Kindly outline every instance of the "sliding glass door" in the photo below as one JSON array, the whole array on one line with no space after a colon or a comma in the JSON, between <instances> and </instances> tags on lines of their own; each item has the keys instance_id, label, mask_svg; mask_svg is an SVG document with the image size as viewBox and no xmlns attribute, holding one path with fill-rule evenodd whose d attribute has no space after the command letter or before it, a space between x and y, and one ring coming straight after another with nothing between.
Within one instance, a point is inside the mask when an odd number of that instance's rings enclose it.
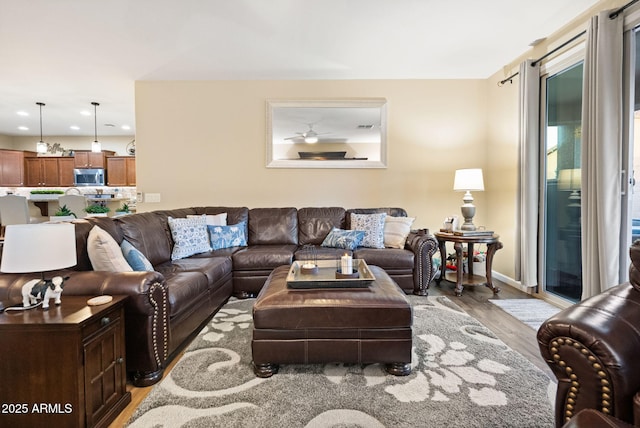
<instances>
[{"instance_id":1,"label":"sliding glass door","mask_svg":"<svg viewBox=\"0 0 640 428\"><path fill-rule=\"evenodd\" d=\"M555 72L549 71L542 76L541 87L542 99L542 136L543 140L541 158L541 229L540 256L543 287L544 292L575 302L580 300L582 289L581 236L580 214L581 208L581 139L583 63L580 61Z\"/></svg>"}]
</instances>

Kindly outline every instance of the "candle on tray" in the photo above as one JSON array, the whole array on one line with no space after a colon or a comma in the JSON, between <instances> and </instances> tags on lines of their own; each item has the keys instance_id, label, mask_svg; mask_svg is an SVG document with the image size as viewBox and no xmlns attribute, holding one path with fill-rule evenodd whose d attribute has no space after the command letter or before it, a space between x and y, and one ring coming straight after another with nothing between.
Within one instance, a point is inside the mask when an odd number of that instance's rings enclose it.
<instances>
[{"instance_id":1,"label":"candle on tray","mask_svg":"<svg viewBox=\"0 0 640 428\"><path fill-rule=\"evenodd\" d=\"M350 275L354 272L353 271L352 257L347 254L346 254L341 257L341 273L344 275Z\"/></svg>"}]
</instances>

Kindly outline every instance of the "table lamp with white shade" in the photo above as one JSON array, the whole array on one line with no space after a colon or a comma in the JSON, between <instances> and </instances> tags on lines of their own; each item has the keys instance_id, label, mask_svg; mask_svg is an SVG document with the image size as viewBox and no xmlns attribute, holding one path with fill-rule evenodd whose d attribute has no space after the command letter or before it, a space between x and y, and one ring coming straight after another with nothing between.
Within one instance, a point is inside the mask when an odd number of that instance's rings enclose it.
<instances>
[{"instance_id":1,"label":"table lamp with white shade","mask_svg":"<svg viewBox=\"0 0 640 428\"><path fill-rule=\"evenodd\" d=\"M558 183L558 189L562 191L569 191L571 192L568 198L567 210L569 217L569 226L576 227L580 227L581 205L581 168L576 168L574 169L564 169L559 171L557 183Z\"/></svg>"},{"instance_id":2,"label":"table lamp with white shade","mask_svg":"<svg viewBox=\"0 0 640 428\"><path fill-rule=\"evenodd\" d=\"M41 280L45 281L45 272L71 267L77 264L75 233L75 225L68 223L54 223L52 224L30 224L10 225L6 226L4 243L2 253L2 259L0 263L0 272L7 273L41 273Z\"/></svg>"},{"instance_id":3,"label":"table lamp with white shade","mask_svg":"<svg viewBox=\"0 0 640 428\"><path fill-rule=\"evenodd\" d=\"M484 191L484 186L482 169L477 168L475 169L460 169L455 171L454 188L455 191L464 191L463 201L464 203L461 207L461 212L465 220L459 229L465 231L473 231L477 229L473 223L473 218L475 214L476 208L473 204L473 197L470 191Z\"/></svg>"}]
</instances>

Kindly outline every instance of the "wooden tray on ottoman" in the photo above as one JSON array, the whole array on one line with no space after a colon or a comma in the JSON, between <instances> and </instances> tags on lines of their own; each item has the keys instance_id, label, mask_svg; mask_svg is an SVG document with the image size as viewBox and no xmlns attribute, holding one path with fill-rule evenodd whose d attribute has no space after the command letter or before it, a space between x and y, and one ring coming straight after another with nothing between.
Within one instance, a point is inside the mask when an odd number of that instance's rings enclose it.
<instances>
[{"instance_id":1,"label":"wooden tray on ottoman","mask_svg":"<svg viewBox=\"0 0 640 428\"><path fill-rule=\"evenodd\" d=\"M367 288L376 278L369 268L364 259L353 259L354 272L358 272L358 275L353 277L337 277L337 260L321 260L317 261L318 270L313 273L304 273L301 268L302 261L295 261L290 268L286 280L288 288L297 289L338 288Z\"/></svg>"}]
</instances>

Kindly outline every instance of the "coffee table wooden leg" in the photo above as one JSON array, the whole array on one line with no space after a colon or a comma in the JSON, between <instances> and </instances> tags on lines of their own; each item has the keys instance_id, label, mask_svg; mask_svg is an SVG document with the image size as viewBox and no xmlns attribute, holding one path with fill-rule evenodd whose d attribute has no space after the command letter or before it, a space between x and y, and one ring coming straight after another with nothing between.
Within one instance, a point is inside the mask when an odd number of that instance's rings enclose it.
<instances>
[{"instance_id":1,"label":"coffee table wooden leg","mask_svg":"<svg viewBox=\"0 0 640 428\"><path fill-rule=\"evenodd\" d=\"M500 293L500 288L493 285L492 280L492 263L493 257L496 251L503 248L503 243L499 242L487 245L486 266L486 277L487 281L486 286L492 290L494 294Z\"/></svg>"},{"instance_id":2,"label":"coffee table wooden leg","mask_svg":"<svg viewBox=\"0 0 640 428\"><path fill-rule=\"evenodd\" d=\"M463 260L463 245L458 242L454 242L454 248L456 253L457 263L456 281L455 292L455 296L461 296L463 289L463 265L464 267Z\"/></svg>"}]
</instances>

